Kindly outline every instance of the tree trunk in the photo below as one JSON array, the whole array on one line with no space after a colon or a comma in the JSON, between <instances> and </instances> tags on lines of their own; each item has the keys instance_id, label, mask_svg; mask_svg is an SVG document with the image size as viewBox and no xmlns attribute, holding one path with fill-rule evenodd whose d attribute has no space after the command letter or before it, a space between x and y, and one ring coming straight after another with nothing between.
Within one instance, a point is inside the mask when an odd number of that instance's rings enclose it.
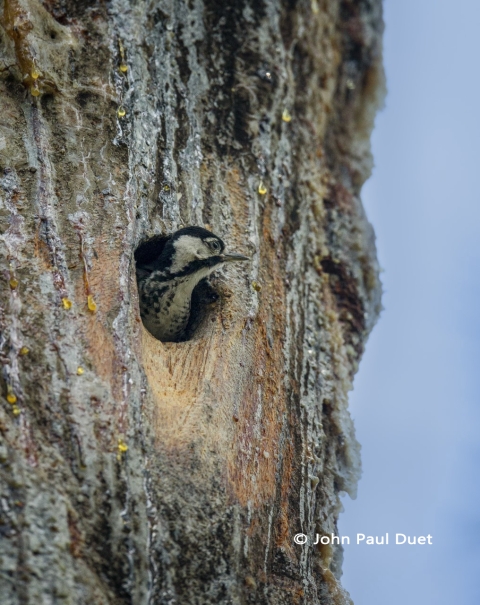
<instances>
[{"instance_id":1,"label":"tree trunk","mask_svg":"<svg viewBox=\"0 0 480 605\"><path fill-rule=\"evenodd\" d=\"M179 604L345 604L350 600L340 584L342 547L313 544L315 535L336 533L340 492L355 493L360 454L347 408L347 394L367 337L380 308L380 288L373 236L358 195L370 171L369 137L376 108L383 93L381 0L136 0L4 0L1 29L0 86L1 355L0 456L1 487L0 526L1 604ZM221 298L208 308L189 342L161 344L144 329L139 316L134 253L141 241L188 225L205 226L225 240L229 250L252 256L252 262L228 266L213 282ZM293 540L298 532L309 538L303 546Z\"/></svg>"}]
</instances>

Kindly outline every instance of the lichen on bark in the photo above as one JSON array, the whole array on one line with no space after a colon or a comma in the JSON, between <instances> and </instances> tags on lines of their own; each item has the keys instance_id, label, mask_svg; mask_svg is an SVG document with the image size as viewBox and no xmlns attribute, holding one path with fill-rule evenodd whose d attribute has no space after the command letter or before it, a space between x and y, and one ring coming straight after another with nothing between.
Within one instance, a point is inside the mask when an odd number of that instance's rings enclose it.
<instances>
[{"instance_id":1,"label":"lichen on bark","mask_svg":"<svg viewBox=\"0 0 480 605\"><path fill-rule=\"evenodd\" d=\"M342 604L350 601L340 584L341 552L337 548L295 545L293 535L336 532L342 490L354 495L361 464L346 398L366 340L380 309L380 287L373 235L360 202L360 190L371 169L369 137L383 92L381 0L140 1L4 0L0 34L0 329L1 380L0 437L1 512L0 587L2 603L177 604L197 603ZM143 240L192 224L210 227L234 250L252 255L250 267L230 267L215 280L220 296L188 342L162 344L149 336L139 318L133 252Z\"/></svg>"}]
</instances>

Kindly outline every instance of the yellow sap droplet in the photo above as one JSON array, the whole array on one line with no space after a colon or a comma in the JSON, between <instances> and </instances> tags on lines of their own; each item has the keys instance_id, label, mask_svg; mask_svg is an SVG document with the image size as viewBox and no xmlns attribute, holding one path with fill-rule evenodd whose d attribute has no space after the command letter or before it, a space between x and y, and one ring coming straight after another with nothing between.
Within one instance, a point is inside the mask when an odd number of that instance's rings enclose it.
<instances>
[{"instance_id":1,"label":"yellow sap droplet","mask_svg":"<svg viewBox=\"0 0 480 605\"><path fill-rule=\"evenodd\" d=\"M258 188L258 193L261 195L263 195L267 193L267 189L263 183L262 181L261 181Z\"/></svg>"},{"instance_id":2,"label":"yellow sap droplet","mask_svg":"<svg viewBox=\"0 0 480 605\"><path fill-rule=\"evenodd\" d=\"M12 277L9 282L10 287L13 291L14 290L18 287L18 283L19 283L17 279L13 277Z\"/></svg>"},{"instance_id":3,"label":"yellow sap droplet","mask_svg":"<svg viewBox=\"0 0 480 605\"><path fill-rule=\"evenodd\" d=\"M170 186L168 185L164 185L163 190L166 192L170 191Z\"/></svg>"},{"instance_id":4,"label":"yellow sap droplet","mask_svg":"<svg viewBox=\"0 0 480 605\"><path fill-rule=\"evenodd\" d=\"M8 393L6 398L8 402L9 403L13 405L14 404L17 402L17 398L15 394L14 393L10 391Z\"/></svg>"},{"instance_id":5,"label":"yellow sap droplet","mask_svg":"<svg viewBox=\"0 0 480 605\"><path fill-rule=\"evenodd\" d=\"M95 312L97 309L97 305L95 301L94 300L93 295L88 295L87 298L87 304L88 308L91 312Z\"/></svg>"},{"instance_id":6,"label":"yellow sap droplet","mask_svg":"<svg viewBox=\"0 0 480 605\"><path fill-rule=\"evenodd\" d=\"M128 69L128 67L125 63L121 63L119 67L119 69L122 73L126 73Z\"/></svg>"},{"instance_id":7,"label":"yellow sap droplet","mask_svg":"<svg viewBox=\"0 0 480 605\"><path fill-rule=\"evenodd\" d=\"M282 120L287 123L291 121L292 118L291 115L287 109L284 109L282 115Z\"/></svg>"},{"instance_id":8,"label":"yellow sap droplet","mask_svg":"<svg viewBox=\"0 0 480 605\"><path fill-rule=\"evenodd\" d=\"M30 88L31 95L35 97L37 97L41 94L36 81L35 81L34 85Z\"/></svg>"},{"instance_id":9,"label":"yellow sap droplet","mask_svg":"<svg viewBox=\"0 0 480 605\"><path fill-rule=\"evenodd\" d=\"M16 416L18 416L21 412L21 410L16 406L14 406L12 410L13 414Z\"/></svg>"},{"instance_id":10,"label":"yellow sap droplet","mask_svg":"<svg viewBox=\"0 0 480 605\"><path fill-rule=\"evenodd\" d=\"M31 78L35 80L39 78L41 74L39 71L34 68L33 68L31 72Z\"/></svg>"},{"instance_id":11,"label":"yellow sap droplet","mask_svg":"<svg viewBox=\"0 0 480 605\"><path fill-rule=\"evenodd\" d=\"M119 439L118 442L118 448L119 452L123 453L127 451L129 449L127 444L121 439Z\"/></svg>"},{"instance_id":12,"label":"yellow sap droplet","mask_svg":"<svg viewBox=\"0 0 480 605\"><path fill-rule=\"evenodd\" d=\"M261 291L262 287L258 282L254 281L252 283L252 287L255 291L259 292Z\"/></svg>"},{"instance_id":13,"label":"yellow sap droplet","mask_svg":"<svg viewBox=\"0 0 480 605\"><path fill-rule=\"evenodd\" d=\"M77 369L77 375L81 376L82 375L84 374L84 370L80 365Z\"/></svg>"},{"instance_id":14,"label":"yellow sap droplet","mask_svg":"<svg viewBox=\"0 0 480 605\"><path fill-rule=\"evenodd\" d=\"M126 115L126 110L122 106L118 108L117 113L118 117L122 118L123 117Z\"/></svg>"},{"instance_id":15,"label":"yellow sap droplet","mask_svg":"<svg viewBox=\"0 0 480 605\"><path fill-rule=\"evenodd\" d=\"M28 347L24 346L22 346L19 353L21 354L19 355L27 355L29 352L30 351Z\"/></svg>"},{"instance_id":16,"label":"yellow sap droplet","mask_svg":"<svg viewBox=\"0 0 480 605\"><path fill-rule=\"evenodd\" d=\"M71 309L72 305L72 301L66 297L65 297L63 298L62 299L62 303L65 310L67 310Z\"/></svg>"}]
</instances>

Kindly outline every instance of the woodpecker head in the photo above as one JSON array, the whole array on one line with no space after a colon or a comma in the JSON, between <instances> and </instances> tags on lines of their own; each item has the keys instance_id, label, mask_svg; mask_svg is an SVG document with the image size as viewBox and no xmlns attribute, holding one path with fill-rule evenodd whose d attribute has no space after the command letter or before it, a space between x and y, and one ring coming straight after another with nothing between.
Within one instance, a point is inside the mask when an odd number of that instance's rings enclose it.
<instances>
[{"instance_id":1,"label":"woodpecker head","mask_svg":"<svg viewBox=\"0 0 480 605\"><path fill-rule=\"evenodd\" d=\"M148 272L159 271L165 272L165 277L184 277L197 274L203 276L207 275L225 263L237 261L249 261L248 257L237 254L224 254L225 244L219 237L207 230L199 227L186 227L174 233L166 242L160 253L153 259L150 255L149 263L142 263L140 259L136 262L139 270Z\"/></svg>"},{"instance_id":2,"label":"woodpecker head","mask_svg":"<svg viewBox=\"0 0 480 605\"><path fill-rule=\"evenodd\" d=\"M199 290L208 285L206 278L216 269L228 262L250 260L246 257L238 254L226 254L224 242L216 235L205 229L198 227L186 227L169 236L158 236L141 245L137 250L135 255L141 317L145 327L156 338L164 342L177 342L187 339L195 323L201 315L202 297ZM209 298L215 301L218 296L210 286Z\"/></svg>"}]
</instances>

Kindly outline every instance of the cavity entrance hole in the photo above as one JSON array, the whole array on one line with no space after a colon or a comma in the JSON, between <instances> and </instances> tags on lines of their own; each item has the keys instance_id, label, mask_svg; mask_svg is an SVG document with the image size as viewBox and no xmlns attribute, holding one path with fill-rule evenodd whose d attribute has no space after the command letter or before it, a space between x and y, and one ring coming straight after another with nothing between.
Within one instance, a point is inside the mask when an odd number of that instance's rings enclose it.
<instances>
[{"instance_id":1,"label":"cavity entrance hole","mask_svg":"<svg viewBox=\"0 0 480 605\"><path fill-rule=\"evenodd\" d=\"M214 286L216 280L213 275L200 281L192 292L189 319L183 334L175 340L167 340L161 342L183 342L191 340L206 329L212 318L213 304L219 300L219 294ZM142 282L152 274L151 265L162 253L170 237L169 235L157 235L141 242L135 251L134 256L136 271L137 286L139 294L140 316L145 327L153 337L157 338L148 327L146 318L156 311L150 303L148 306L148 315L146 315L144 307L145 303L142 299Z\"/></svg>"}]
</instances>

